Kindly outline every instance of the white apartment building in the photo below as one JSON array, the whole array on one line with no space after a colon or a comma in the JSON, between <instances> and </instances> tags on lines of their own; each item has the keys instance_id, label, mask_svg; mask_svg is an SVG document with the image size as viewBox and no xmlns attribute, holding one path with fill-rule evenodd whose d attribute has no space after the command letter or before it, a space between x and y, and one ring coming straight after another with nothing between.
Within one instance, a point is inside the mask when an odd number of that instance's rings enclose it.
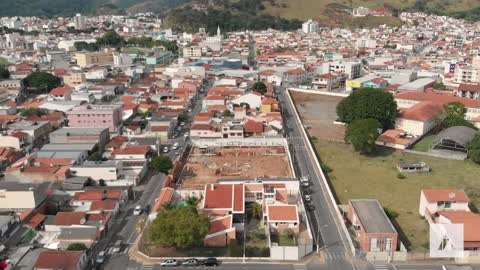
<instances>
[{"instance_id":1,"label":"white apartment building","mask_svg":"<svg viewBox=\"0 0 480 270\"><path fill-rule=\"evenodd\" d=\"M80 14L75 14L77 15L73 18L74 22L74 28L78 30L82 30L86 29L86 17L85 17Z\"/></svg>"},{"instance_id":2,"label":"white apartment building","mask_svg":"<svg viewBox=\"0 0 480 270\"><path fill-rule=\"evenodd\" d=\"M319 26L318 22L314 21L311 20L313 19L309 19L309 20L302 24L302 31L307 34L311 33L315 33L319 31Z\"/></svg>"},{"instance_id":3,"label":"white apartment building","mask_svg":"<svg viewBox=\"0 0 480 270\"><path fill-rule=\"evenodd\" d=\"M203 56L202 55L202 47L198 46L191 46L189 47L184 47L183 50L183 57L194 58Z\"/></svg>"},{"instance_id":4,"label":"white apartment building","mask_svg":"<svg viewBox=\"0 0 480 270\"><path fill-rule=\"evenodd\" d=\"M342 73L346 74L348 78L346 79L354 79L360 77L362 74L362 64L359 62L348 62L336 61L334 62L327 62L322 64L322 71L325 73Z\"/></svg>"}]
</instances>

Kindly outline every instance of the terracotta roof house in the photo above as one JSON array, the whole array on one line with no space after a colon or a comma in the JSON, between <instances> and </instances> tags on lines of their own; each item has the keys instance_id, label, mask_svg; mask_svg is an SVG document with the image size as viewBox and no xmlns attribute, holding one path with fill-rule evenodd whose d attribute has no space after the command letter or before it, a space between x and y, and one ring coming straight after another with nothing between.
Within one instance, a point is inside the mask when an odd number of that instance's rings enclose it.
<instances>
[{"instance_id":1,"label":"terracotta roof house","mask_svg":"<svg viewBox=\"0 0 480 270\"><path fill-rule=\"evenodd\" d=\"M33 269L36 270L79 270L84 269L87 263L87 258L85 252L81 251L71 251L49 250L45 250L40 253L37 259Z\"/></svg>"},{"instance_id":2,"label":"terracotta roof house","mask_svg":"<svg viewBox=\"0 0 480 270\"><path fill-rule=\"evenodd\" d=\"M428 220L434 216L437 212L442 211L470 211L468 204L470 200L463 190L459 189L422 189L420 195L419 214L426 217Z\"/></svg>"}]
</instances>

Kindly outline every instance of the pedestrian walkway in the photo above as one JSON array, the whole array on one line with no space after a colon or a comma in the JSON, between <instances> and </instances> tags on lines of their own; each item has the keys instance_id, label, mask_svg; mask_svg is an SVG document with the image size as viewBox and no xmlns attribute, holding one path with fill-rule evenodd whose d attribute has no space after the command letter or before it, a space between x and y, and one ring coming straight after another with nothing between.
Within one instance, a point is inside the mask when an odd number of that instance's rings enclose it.
<instances>
[{"instance_id":1,"label":"pedestrian walkway","mask_svg":"<svg viewBox=\"0 0 480 270\"><path fill-rule=\"evenodd\" d=\"M307 266L304 264L294 264L293 267L294 270L307 270Z\"/></svg>"},{"instance_id":2,"label":"pedestrian walkway","mask_svg":"<svg viewBox=\"0 0 480 270\"><path fill-rule=\"evenodd\" d=\"M380 263L373 263L372 266L373 264L373 269L376 270L388 270L390 269L388 264L387 263L383 263L379 262Z\"/></svg>"},{"instance_id":3,"label":"pedestrian walkway","mask_svg":"<svg viewBox=\"0 0 480 270\"><path fill-rule=\"evenodd\" d=\"M344 252L340 251L323 251L323 256L325 259L325 261L330 261L345 260L346 257Z\"/></svg>"}]
</instances>

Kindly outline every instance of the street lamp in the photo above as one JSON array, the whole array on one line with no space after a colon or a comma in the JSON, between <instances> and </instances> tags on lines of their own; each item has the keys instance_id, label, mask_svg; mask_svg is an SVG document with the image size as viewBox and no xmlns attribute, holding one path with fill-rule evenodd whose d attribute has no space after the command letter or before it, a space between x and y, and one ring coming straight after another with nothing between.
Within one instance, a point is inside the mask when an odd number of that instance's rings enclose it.
<instances>
[{"instance_id":1,"label":"street lamp","mask_svg":"<svg viewBox=\"0 0 480 270\"><path fill-rule=\"evenodd\" d=\"M317 253L319 253L319 249L320 241L319 241L322 230L326 228L327 226L328 228L328 224L326 225L325 225L321 227L318 229L317 244Z\"/></svg>"}]
</instances>

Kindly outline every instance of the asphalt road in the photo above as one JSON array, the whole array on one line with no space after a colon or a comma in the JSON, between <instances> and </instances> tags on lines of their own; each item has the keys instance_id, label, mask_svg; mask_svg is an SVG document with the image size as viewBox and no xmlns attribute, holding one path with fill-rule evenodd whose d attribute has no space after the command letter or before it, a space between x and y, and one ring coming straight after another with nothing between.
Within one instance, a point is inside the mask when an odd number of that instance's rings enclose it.
<instances>
[{"instance_id":1,"label":"asphalt road","mask_svg":"<svg viewBox=\"0 0 480 270\"><path fill-rule=\"evenodd\" d=\"M366 267L364 263L360 260L356 263L357 258L351 258L347 241L340 226L343 221L338 219L335 210L335 206L328 198L327 190L329 187L324 185L321 179L320 173L316 166L314 158L307 149L308 141L302 135L301 130L303 126L294 115L293 105L286 96L284 87L276 88L284 119L284 124L294 164L296 168L297 176L309 176L312 184L309 188L312 191L313 203L316 209L309 214L309 219L312 224L312 229L320 251L325 256L325 263L329 269L347 270L350 269L362 269Z\"/></svg>"}]
</instances>

